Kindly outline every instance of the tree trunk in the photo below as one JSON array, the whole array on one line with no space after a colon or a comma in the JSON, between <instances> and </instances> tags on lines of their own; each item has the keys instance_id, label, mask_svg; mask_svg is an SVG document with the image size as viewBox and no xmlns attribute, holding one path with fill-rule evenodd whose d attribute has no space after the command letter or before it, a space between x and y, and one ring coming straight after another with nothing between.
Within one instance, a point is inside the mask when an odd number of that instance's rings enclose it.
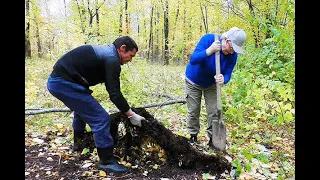
<instances>
[{"instance_id":1,"label":"tree trunk","mask_svg":"<svg viewBox=\"0 0 320 180\"><path fill-rule=\"evenodd\" d=\"M153 54L153 8L154 10L153 4L151 8L150 24L149 40L149 45L148 50L149 48L147 55L147 60L148 62L152 62Z\"/></svg>"},{"instance_id":2,"label":"tree trunk","mask_svg":"<svg viewBox=\"0 0 320 180\"><path fill-rule=\"evenodd\" d=\"M202 7L201 3L200 6L200 8L203 22L205 29L205 33L208 33L208 26L207 11L206 6Z\"/></svg>"},{"instance_id":3,"label":"tree trunk","mask_svg":"<svg viewBox=\"0 0 320 180\"><path fill-rule=\"evenodd\" d=\"M100 30L99 26L100 22L99 15L99 1L97 0L95 2L95 8L96 22L96 27L97 25L96 32L96 36L99 37L100 37Z\"/></svg>"},{"instance_id":4,"label":"tree trunk","mask_svg":"<svg viewBox=\"0 0 320 180\"><path fill-rule=\"evenodd\" d=\"M123 21L122 17L123 19L123 13L122 15L123 11L123 5L122 7L123 0L120 0L119 4L120 2L119 13L119 36L121 36L123 32L123 22L121 21Z\"/></svg>"},{"instance_id":5,"label":"tree trunk","mask_svg":"<svg viewBox=\"0 0 320 180\"><path fill-rule=\"evenodd\" d=\"M26 0L26 16L25 18L26 22L25 39L25 58L31 58L31 49L30 36L29 38L30 34L30 19L29 21L30 16L29 11L30 0Z\"/></svg>"},{"instance_id":6,"label":"tree trunk","mask_svg":"<svg viewBox=\"0 0 320 180\"><path fill-rule=\"evenodd\" d=\"M169 65L169 46L168 48L169 40L168 38L169 34L169 20L168 13L169 9L168 4L168 0L165 0L165 4L164 21L164 32L165 40L164 55L165 53L164 58L164 65Z\"/></svg>"},{"instance_id":7,"label":"tree trunk","mask_svg":"<svg viewBox=\"0 0 320 180\"><path fill-rule=\"evenodd\" d=\"M38 56L40 58L42 58L42 54L43 55L41 42L40 35L39 25L37 21L36 23L36 38L37 42Z\"/></svg>"},{"instance_id":8,"label":"tree trunk","mask_svg":"<svg viewBox=\"0 0 320 180\"><path fill-rule=\"evenodd\" d=\"M86 31L85 24L86 17L85 19L85 12L83 8L82 9L78 1L79 0L76 0L77 8L79 14L79 18L81 23L80 24L82 34L85 35Z\"/></svg>"},{"instance_id":9,"label":"tree trunk","mask_svg":"<svg viewBox=\"0 0 320 180\"><path fill-rule=\"evenodd\" d=\"M125 34L128 35L129 33L129 21L128 6L128 0L125 0L125 25L126 29L125 30Z\"/></svg>"},{"instance_id":10,"label":"tree trunk","mask_svg":"<svg viewBox=\"0 0 320 180\"><path fill-rule=\"evenodd\" d=\"M155 32L156 38L155 36L154 51L153 58L156 63L159 64L159 60L161 59L160 51L159 49L161 48L159 48L161 44L161 41L159 36L160 34L159 29L160 13L158 8L156 8L156 12L155 25Z\"/></svg>"}]
</instances>

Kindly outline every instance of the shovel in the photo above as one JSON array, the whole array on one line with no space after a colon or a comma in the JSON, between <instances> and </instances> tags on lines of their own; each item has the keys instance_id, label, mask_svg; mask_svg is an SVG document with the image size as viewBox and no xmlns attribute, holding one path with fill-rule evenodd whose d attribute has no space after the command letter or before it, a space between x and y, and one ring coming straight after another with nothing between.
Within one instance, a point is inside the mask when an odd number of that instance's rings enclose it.
<instances>
[{"instance_id":1,"label":"shovel","mask_svg":"<svg viewBox=\"0 0 320 180\"><path fill-rule=\"evenodd\" d=\"M226 144L226 128L225 123L222 118L222 108L221 103L222 105L221 98L221 85L216 83L217 101L217 112L218 121L212 121L212 144L215 148L216 149L220 151L225 152ZM220 74L220 51L219 51L215 53L216 73L216 75ZM215 36L215 41L219 40L218 39L219 32L219 28L217 28Z\"/></svg>"}]
</instances>

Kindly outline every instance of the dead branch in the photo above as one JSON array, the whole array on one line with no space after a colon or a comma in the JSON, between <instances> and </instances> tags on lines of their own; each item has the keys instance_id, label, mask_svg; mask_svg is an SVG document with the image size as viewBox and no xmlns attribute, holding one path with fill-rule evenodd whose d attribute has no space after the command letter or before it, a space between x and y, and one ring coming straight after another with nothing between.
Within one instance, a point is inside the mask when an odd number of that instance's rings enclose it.
<instances>
[{"instance_id":1,"label":"dead branch","mask_svg":"<svg viewBox=\"0 0 320 180\"><path fill-rule=\"evenodd\" d=\"M175 97L169 94L163 94L151 93L152 96L160 97L164 97L170 99L170 100L181 99L176 97Z\"/></svg>"},{"instance_id":2,"label":"dead branch","mask_svg":"<svg viewBox=\"0 0 320 180\"><path fill-rule=\"evenodd\" d=\"M33 108L32 110L29 108L25 109L25 115L33 115L46 113L55 112L73 112L68 108L46 108L42 109L38 108ZM178 99L174 100L171 100L159 103L153 103L144 105L141 107L135 107L138 108L144 108L159 107L163 106L168 105L179 103L183 103L182 104L186 103L186 100L184 99ZM120 111L116 108L107 110L109 113L115 113Z\"/></svg>"}]
</instances>

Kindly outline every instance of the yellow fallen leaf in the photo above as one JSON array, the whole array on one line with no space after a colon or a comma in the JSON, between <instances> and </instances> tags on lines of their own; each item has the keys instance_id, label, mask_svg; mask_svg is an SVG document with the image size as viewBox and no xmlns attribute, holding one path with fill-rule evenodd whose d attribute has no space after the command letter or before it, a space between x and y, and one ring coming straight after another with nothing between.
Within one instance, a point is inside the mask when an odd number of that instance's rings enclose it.
<instances>
[{"instance_id":1,"label":"yellow fallen leaf","mask_svg":"<svg viewBox=\"0 0 320 180\"><path fill-rule=\"evenodd\" d=\"M57 123L56 125L55 123L55 127L58 129L60 129L64 127L64 125L60 123Z\"/></svg>"},{"instance_id":2,"label":"yellow fallen leaf","mask_svg":"<svg viewBox=\"0 0 320 180\"><path fill-rule=\"evenodd\" d=\"M125 165L126 165L127 162L125 161L120 161L120 164Z\"/></svg>"},{"instance_id":3,"label":"yellow fallen leaf","mask_svg":"<svg viewBox=\"0 0 320 180\"><path fill-rule=\"evenodd\" d=\"M130 168L132 166L131 163L127 162L125 165L125 166Z\"/></svg>"},{"instance_id":4,"label":"yellow fallen leaf","mask_svg":"<svg viewBox=\"0 0 320 180\"><path fill-rule=\"evenodd\" d=\"M159 167L159 165L158 164L154 164L152 168L154 169L158 169Z\"/></svg>"},{"instance_id":5,"label":"yellow fallen leaf","mask_svg":"<svg viewBox=\"0 0 320 180\"><path fill-rule=\"evenodd\" d=\"M98 174L100 177L105 177L106 176L106 172L105 171L101 171L101 169Z\"/></svg>"},{"instance_id":6,"label":"yellow fallen leaf","mask_svg":"<svg viewBox=\"0 0 320 180\"><path fill-rule=\"evenodd\" d=\"M87 171L84 172L80 175L83 176L92 176L93 174L93 172Z\"/></svg>"}]
</instances>

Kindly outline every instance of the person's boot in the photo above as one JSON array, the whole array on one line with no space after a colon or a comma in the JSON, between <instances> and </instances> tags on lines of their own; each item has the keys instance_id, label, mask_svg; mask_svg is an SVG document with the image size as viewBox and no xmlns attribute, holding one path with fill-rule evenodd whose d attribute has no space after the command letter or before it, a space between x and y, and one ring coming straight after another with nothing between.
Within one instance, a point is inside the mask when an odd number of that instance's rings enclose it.
<instances>
[{"instance_id":1,"label":"person's boot","mask_svg":"<svg viewBox=\"0 0 320 180\"><path fill-rule=\"evenodd\" d=\"M197 138L197 134L190 134L190 141L188 141L192 144L193 144L198 142Z\"/></svg>"},{"instance_id":2,"label":"person's boot","mask_svg":"<svg viewBox=\"0 0 320 180\"><path fill-rule=\"evenodd\" d=\"M97 148L97 152L99 157L99 160L98 169L105 170L118 173L124 173L128 171L128 169L126 166L119 164L117 160L114 158L113 153L113 147L108 147L106 148Z\"/></svg>"},{"instance_id":3,"label":"person's boot","mask_svg":"<svg viewBox=\"0 0 320 180\"><path fill-rule=\"evenodd\" d=\"M85 149L85 143L84 145L83 141L85 134L85 132L78 132L74 131L73 134L74 132L73 145L73 151L82 151L83 149L84 147Z\"/></svg>"},{"instance_id":4,"label":"person's boot","mask_svg":"<svg viewBox=\"0 0 320 180\"><path fill-rule=\"evenodd\" d=\"M212 138L210 138L208 144L206 145L208 145L210 149L216 150L215 146L212 144Z\"/></svg>"}]
</instances>

